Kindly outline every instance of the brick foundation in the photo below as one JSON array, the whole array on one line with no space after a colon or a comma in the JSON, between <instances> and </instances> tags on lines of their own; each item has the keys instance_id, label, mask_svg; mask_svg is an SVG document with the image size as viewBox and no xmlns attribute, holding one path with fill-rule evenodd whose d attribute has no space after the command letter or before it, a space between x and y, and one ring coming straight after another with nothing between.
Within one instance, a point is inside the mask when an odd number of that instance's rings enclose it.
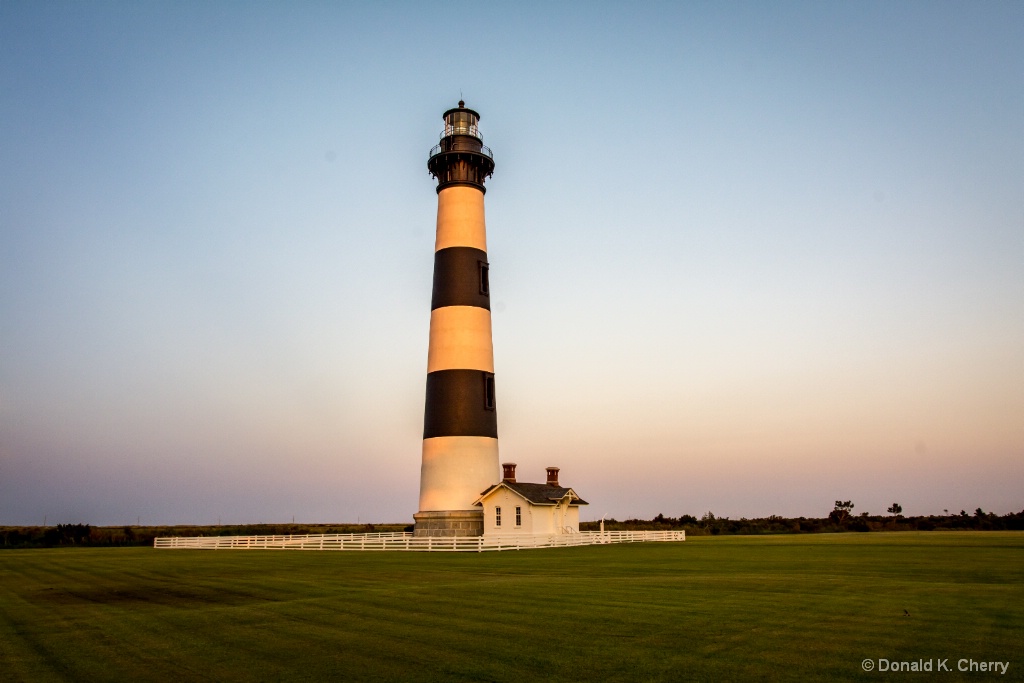
<instances>
[{"instance_id":1,"label":"brick foundation","mask_svg":"<svg viewBox=\"0 0 1024 683\"><path fill-rule=\"evenodd\" d=\"M415 524L414 533L415 537L458 537L479 536L483 535L483 511L427 511L413 514Z\"/></svg>"}]
</instances>

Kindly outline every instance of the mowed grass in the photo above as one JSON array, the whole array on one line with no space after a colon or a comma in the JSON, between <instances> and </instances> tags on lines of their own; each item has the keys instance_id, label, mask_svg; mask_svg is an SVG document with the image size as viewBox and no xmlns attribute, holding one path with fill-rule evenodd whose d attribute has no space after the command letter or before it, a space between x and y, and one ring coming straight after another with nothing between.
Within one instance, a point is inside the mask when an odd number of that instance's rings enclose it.
<instances>
[{"instance_id":1,"label":"mowed grass","mask_svg":"<svg viewBox=\"0 0 1024 683\"><path fill-rule=\"evenodd\" d=\"M861 671L861 660L949 658L954 671L941 680L979 677L955 672L958 658L1012 662L1003 680L1022 679L1024 656L1024 532L933 532L747 537L694 537L684 543L657 543L477 554L154 550L147 547L0 551L0 680L393 680L397 681L878 680L900 674Z\"/></svg>"}]
</instances>

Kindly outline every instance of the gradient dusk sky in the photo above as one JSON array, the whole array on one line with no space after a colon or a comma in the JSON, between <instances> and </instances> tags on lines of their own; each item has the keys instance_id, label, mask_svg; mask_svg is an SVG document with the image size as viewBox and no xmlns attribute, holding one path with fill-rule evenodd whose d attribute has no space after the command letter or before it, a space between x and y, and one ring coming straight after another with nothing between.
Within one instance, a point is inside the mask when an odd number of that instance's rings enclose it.
<instances>
[{"instance_id":1,"label":"gradient dusk sky","mask_svg":"<svg viewBox=\"0 0 1024 683\"><path fill-rule=\"evenodd\" d=\"M461 99L481 114L481 131L497 162L486 196L501 460L518 462L520 480L541 481L548 464L590 504L582 519L680 514L826 516L837 498L877 515L896 500L910 516L981 508L1003 514L1024 506L1024 2L474 3L0 2L0 524L82 523L409 522L417 507L436 205L426 157L442 129L441 113Z\"/></svg>"}]
</instances>

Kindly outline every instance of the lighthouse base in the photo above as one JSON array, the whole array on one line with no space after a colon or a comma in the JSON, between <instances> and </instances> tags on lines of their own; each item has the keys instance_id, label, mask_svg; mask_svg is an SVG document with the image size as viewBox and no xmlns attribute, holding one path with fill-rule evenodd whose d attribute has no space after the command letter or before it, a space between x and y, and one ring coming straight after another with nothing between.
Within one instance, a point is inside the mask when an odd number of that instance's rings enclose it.
<instances>
[{"instance_id":1,"label":"lighthouse base","mask_svg":"<svg viewBox=\"0 0 1024 683\"><path fill-rule=\"evenodd\" d=\"M458 537L481 536L483 532L483 512L472 510L458 510L454 511L434 511L418 512L413 515L415 523L414 532L414 537Z\"/></svg>"}]
</instances>

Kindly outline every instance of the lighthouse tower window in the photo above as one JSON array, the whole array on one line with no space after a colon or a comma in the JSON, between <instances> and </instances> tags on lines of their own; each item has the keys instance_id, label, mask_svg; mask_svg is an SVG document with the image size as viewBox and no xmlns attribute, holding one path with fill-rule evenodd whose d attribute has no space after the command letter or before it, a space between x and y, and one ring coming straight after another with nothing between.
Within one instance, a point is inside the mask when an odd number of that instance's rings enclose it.
<instances>
[{"instance_id":1,"label":"lighthouse tower window","mask_svg":"<svg viewBox=\"0 0 1024 683\"><path fill-rule=\"evenodd\" d=\"M495 410L495 396L494 375L491 373L484 373L484 401L486 410Z\"/></svg>"},{"instance_id":2,"label":"lighthouse tower window","mask_svg":"<svg viewBox=\"0 0 1024 683\"><path fill-rule=\"evenodd\" d=\"M479 260L479 293L482 295L489 295L489 264Z\"/></svg>"}]
</instances>

